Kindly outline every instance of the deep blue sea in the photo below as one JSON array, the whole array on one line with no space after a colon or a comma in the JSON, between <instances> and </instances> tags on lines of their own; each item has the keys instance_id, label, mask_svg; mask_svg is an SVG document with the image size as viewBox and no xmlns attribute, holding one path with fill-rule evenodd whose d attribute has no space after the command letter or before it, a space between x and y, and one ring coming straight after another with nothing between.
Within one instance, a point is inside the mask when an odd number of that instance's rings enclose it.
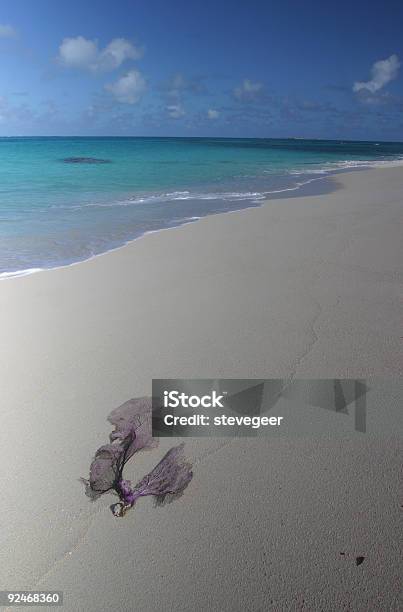
<instances>
[{"instance_id":1,"label":"deep blue sea","mask_svg":"<svg viewBox=\"0 0 403 612\"><path fill-rule=\"evenodd\" d=\"M31 138L0 138L0 273L1 277L78 262L117 247L146 233L194 221L206 215L258 205L273 194L297 190L304 184L347 169L368 167L403 160L403 143L331 141L292 139L163 138L93 138L85 137Z\"/></svg>"}]
</instances>

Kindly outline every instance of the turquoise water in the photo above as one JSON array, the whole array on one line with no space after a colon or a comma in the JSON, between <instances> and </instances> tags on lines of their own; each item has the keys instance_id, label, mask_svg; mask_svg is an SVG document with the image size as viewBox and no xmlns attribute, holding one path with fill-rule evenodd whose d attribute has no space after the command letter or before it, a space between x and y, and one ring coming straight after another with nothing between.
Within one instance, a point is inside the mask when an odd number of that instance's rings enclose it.
<instances>
[{"instance_id":1,"label":"turquoise water","mask_svg":"<svg viewBox=\"0 0 403 612\"><path fill-rule=\"evenodd\" d=\"M117 247L145 233L193 221L205 215L257 205L272 194L297 189L303 185L333 173L356 167L366 167L403 159L403 143L352 142L287 139L101 138L77 137L73 138L0 138L0 274L5 275L69 264Z\"/></svg>"}]
</instances>

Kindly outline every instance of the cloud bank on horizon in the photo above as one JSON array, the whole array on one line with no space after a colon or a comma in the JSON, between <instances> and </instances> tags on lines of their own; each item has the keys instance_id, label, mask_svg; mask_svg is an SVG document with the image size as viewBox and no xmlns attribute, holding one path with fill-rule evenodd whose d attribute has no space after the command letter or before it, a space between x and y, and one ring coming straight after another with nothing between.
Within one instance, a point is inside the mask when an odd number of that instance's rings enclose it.
<instances>
[{"instance_id":1,"label":"cloud bank on horizon","mask_svg":"<svg viewBox=\"0 0 403 612\"><path fill-rule=\"evenodd\" d=\"M300 39L294 41L290 23L283 32L280 17L288 14L287 1L272 13L253 1L249 8L233 6L231 16L220 5L213 20L193 6L183 11L181 24L161 0L155 0L159 10L144 7L133 10L129 3L119 0L108 10L102 3L94 13L72 0L72 6L53 11L52 29L44 27L53 5L44 0L42 10L26 7L25 13L10 10L0 28L0 51L8 70L7 78L0 82L0 134L53 134L204 135L285 137L290 136L365 139L403 139L403 88L400 76L402 49L401 38L390 35L373 40L374 49L370 49L362 15L355 16L360 25L361 45L356 39L354 56L340 44L340 24L320 20L325 32L320 42L310 35L315 29L310 12L301 10L298 20ZM367 10L368 30L379 23L379 13ZM395 22L385 8L388 27ZM239 36L239 27L244 29L244 37ZM351 33L355 23L351 15ZM228 31L222 32L223 21Z\"/></svg>"}]
</instances>

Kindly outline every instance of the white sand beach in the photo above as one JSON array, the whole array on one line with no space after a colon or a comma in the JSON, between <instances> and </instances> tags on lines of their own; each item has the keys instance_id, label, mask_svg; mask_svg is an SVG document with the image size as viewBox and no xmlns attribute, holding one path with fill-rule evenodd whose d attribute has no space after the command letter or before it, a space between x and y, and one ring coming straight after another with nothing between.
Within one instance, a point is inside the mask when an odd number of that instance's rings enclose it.
<instances>
[{"instance_id":1,"label":"white sand beach","mask_svg":"<svg viewBox=\"0 0 403 612\"><path fill-rule=\"evenodd\" d=\"M329 194L267 201L262 207L208 217L188 225L148 235L117 250L79 264L0 281L0 383L2 469L0 589L63 589L65 611L135 610L151 611L238 610L400 610L399 581L402 570L397 540L402 507L398 484L402 431L388 426L389 396L368 398L379 414L366 435L345 427L338 436L186 440L187 453L195 462L193 481L179 501L158 509L146 498L121 521L110 514L108 495L92 505L77 478L86 476L93 452L106 440L110 429L106 419L110 411L131 397L150 395L152 378L397 378L402 376L403 166L340 174L332 179L335 189ZM173 441L165 438L158 449L140 455L131 468L134 479L157 461ZM366 559L359 567L354 561L360 554Z\"/></svg>"}]
</instances>

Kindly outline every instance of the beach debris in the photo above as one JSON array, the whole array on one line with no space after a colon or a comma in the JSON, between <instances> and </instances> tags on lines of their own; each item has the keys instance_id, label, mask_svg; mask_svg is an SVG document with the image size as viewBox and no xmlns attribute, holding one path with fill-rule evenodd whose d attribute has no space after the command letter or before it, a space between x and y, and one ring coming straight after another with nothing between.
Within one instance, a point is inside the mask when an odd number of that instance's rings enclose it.
<instances>
[{"instance_id":1,"label":"beach debris","mask_svg":"<svg viewBox=\"0 0 403 612\"><path fill-rule=\"evenodd\" d=\"M118 486L118 491L121 501L111 506L111 510L115 516L122 517L136 502L140 497L149 496L155 496L157 503L163 503L167 495L171 498L180 496L189 483L193 476L191 464L185 459L183 451L184 445L183 443L175 447L171 448L153 470L148 474L133 488L129 480L120 479Z\"/></svg>"},{"instance_id":2,"label":"beach debris","mask_svg":"<svg viewBox=\"0 0 403 612\"><path fill-rule=\"evenodd\" d=\"M110 443L102 446L96 451L95 456L91 464L89 479L81 479L86 489L86 495L94 501L103 494L109 492L116 493L121 501L111 506L112 513L116 516L121 517L134 505L139 498L150 495L156 498L157 503L163 503L168 496L169 501L181 495L193 476L191 464L184 457L184 444L171 448L149 474L145 476L133 487L130 481L123 478L123 468L130 458L141 449L154 448L157 442L152 438L152 403L151 398L144 397L130 400L112 412L108 417L109 422L116 427L110 435Z\"/></svg>"},{"instance_id":3,"label":"beach debris","mask_svg":"<svg viewBox=\"0 0 403 612\"><path fill-rule=\"evenodd\" d=\"M107 159L100 158L86 157L68 157L61 160L65 163L76 164L100 164L111 163L111 160Z\"/></svg>"},{"instance_id":4,"label":"beach debris","mask_svg":"<svg viewBox=\"0 0 403 612\"><path fill-rule=\"evenodd\" d=\"M356 559L356 565L358 566L362 564L365 558L364 556L357 556Z\"/></svg>"}]
</instances>

